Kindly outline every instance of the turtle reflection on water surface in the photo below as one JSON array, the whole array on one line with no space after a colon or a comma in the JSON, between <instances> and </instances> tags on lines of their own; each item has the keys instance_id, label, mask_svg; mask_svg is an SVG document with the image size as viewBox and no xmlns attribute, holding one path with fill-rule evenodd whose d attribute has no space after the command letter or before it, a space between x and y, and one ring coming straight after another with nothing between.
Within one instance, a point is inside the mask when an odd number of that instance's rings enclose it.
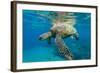
<instances>
[{"instance_id":1,"label":"turtle reflection on water surface","mask_svg":"<svg viewBox=\"0 0 100 73\"><path fill-rule=\"evenodd\" d=\"M75 24L75 15L74 17L73 13L67 13L61 12L57 12L57 14L56 19L52 21L52 28L51 26L50 31L47 32L40 35L39 38L41 40L48 40L48 43L51 43L51 38L55 38L55 43L59 51L65 58L65 59L72 60L74 58L70 51L69 50L68 46L64 43L63 38L66 38L71 37L76 39L77 41L79 38L79 36L77 31L74 26Z\"/></svg>"}]
</instances>

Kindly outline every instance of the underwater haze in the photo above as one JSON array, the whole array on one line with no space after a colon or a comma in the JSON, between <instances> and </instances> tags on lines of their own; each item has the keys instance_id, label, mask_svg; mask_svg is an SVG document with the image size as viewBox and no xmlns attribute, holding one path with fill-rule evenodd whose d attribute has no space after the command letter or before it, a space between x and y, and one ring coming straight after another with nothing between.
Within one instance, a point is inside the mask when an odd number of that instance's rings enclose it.
<instances>
[{"instance_id":1,"label":"underwater haze","mask_svg":"<svg viewBox=\"0 0 100 73\"><path fill-rule=\"evenodd\" d=\"M39 41L39 36L44 33L49 31L52 26L52 22L49 18L49 15L54 21L53 11L44 11L28 10L23 10L23 39L23 61L24 63L33 62L39 62L56 61L62 61L66 60L65 57L62 56L59 52L55 44L54 37L51 41L51 44L47 44L49 43L45 40L41 41L40 39ZM73 55L74 57L73 61L74 60L80 60L91 59L91 14L89 13L85 13L73 12L74 16L76 16L76 20L75 27L77 30L79 34L79 40L73 39L69 37L64 39L63 39L66 44L69 48L69 49Z\"/></svg>"}]
</instances>

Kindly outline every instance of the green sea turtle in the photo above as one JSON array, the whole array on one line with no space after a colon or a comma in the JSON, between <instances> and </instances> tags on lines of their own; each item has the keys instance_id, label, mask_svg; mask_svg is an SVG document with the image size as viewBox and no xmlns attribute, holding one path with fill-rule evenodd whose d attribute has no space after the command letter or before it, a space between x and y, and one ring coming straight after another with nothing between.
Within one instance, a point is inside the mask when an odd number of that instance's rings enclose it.
<instances>
[{"instance_id":1,"label":"green sea turtle","mask_svg":"<svg viewBox=\"0 0 100 73\"><path fill-rule=\"evenodd\" d=\"M55 38L55 43L60 53L63 54L63 55L66 59L71 60L73 59L73 56L69 50L68 46L64 43L63 38L71 37L76 39L77 41L79 37L79 36L77 31L74 26L75 22L75 18L71 15L68 15L66 20L62 19L61 18L62 15L60 15L60 17L51 24L53 24L51 28L49 29L51 30L39 36L39 39L42 40L48 40L48 43L51 43L51 38Z\"/></svg>"}]
</instances>

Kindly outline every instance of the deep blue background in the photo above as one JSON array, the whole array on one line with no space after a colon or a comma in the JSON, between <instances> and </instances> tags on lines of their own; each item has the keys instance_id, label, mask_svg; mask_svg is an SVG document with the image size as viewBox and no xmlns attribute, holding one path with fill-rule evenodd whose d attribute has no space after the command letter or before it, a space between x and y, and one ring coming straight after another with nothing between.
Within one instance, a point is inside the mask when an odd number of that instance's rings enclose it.
<instances>
[{"instance_id":1,"label":"deep blue background","mask_svg":"<svg viewBox=\"0 0 100 73\"><path fill-rule=\"evenodd\" d=\"M36 11L32 10L23 10L23 62L33 62L54 61L58 61L65 60L65 58L60 54L59 53L57 47L55 46L54 39L52 39L52 44L50 45L46 42L48 41L41 41L37 38L39 38L39 35L43 34L43 33L48 31L50 28L51 26L52 28L51 22L48 18L43 16L43 17L38 14L37 13ZM74 56L74 60L90 59L91 57L91 35L90 37L91 33L90 34L91 30L91 24L90 22L91 18L91 14L89 13L77 13L77 12L73 14L78 17L76 17L77 22L75 26L75 27L79 33L80 38L79 39L78 41L74 39L69 38L65 39L64 40L66 44L70 49L70 50L73 54ZM48 11L40 11L40 15L41 13L45 15L46 15L47 12L48 14Z\"/></svg>"}]
</instances>

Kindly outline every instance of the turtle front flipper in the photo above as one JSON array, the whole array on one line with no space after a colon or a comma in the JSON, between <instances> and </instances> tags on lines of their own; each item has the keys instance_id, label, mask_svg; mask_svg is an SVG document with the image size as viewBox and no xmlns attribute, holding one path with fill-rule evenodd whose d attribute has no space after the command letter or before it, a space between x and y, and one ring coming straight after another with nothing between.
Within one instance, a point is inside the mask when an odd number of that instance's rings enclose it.
<instances>
[{"instance_id":1,"label":"turtle front flipper","mask_svg":"<svg viewBox=\"0 0 100 73\"><path fill-rule=\"evenodd\" d=\"M60 33L57 33L56 35L55 42L58 48L60 53L63 54L66 59L71 60L73 59L73 57L70 51L69 52L69 48L65 45L64 41L63 41Z\"/></svg>"},{"instance_id":2,"label":"turtle front flipper","mask_svg":"<svg viewBox=\"0 0 100 73\"><path fill-rule=\"evenodd\" d=\"M48 39L52 36L52 33L51 32L47 32L39 36L39 40L43 40Z\"/></svg>"}]
</instances>

